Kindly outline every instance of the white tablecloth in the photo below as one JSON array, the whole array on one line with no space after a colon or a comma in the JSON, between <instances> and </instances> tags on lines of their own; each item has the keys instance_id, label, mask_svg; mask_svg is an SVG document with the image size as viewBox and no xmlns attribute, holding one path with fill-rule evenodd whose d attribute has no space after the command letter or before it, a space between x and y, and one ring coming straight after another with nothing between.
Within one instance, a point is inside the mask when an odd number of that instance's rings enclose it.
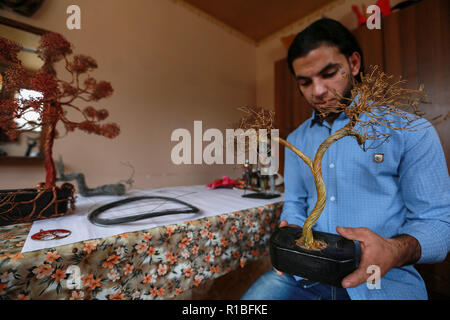
<instances>
[{"instance_id":1,"label":"white tablecloth","mask_svg":"<svg viewBox=\"0 0 450 320\"><path fill-rule=\"evenodd\" d=\"M21 252L34 251L88 240L108 237L128 232L143 230L165 225L171 225L186 221L201 219L207 217L253 208L283 201L283 196L268 200L260 199L243 198L244 191L239 189L208 189L203 185L198 186L188 186L146 190L132 190L123 196L105 196L87 197L77 196L75 213L62 217L36 221L32 225L30 232ZM89 213L102 205L130 197L147 195L170 197L184 201L200 209L200 213L192 214L181 214L162 216L125 224L104 227L92 224L88 219ZM32 240L30 236L42 230L51 230L53 229L64 229L72 231L70 236L59 240L43 241ZM145 204L127 204L128 209L120 208L108 210L102 217L114 217L145 212ZM156 211L167 209L174 205L165 205Z\"/></svg>"}]
</instances>

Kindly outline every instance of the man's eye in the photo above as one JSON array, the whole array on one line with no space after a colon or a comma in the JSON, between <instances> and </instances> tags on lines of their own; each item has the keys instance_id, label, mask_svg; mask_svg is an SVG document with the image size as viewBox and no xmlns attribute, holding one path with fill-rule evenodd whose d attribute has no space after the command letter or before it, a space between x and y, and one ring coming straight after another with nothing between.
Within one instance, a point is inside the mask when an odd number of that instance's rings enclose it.
<instances>
[{"instance_id":1,"label":"man's eye","mask_svg":"<svg viewBox=\"0 0 450 320\"><path fill-rule=\"evenodd\" d=\"M308 81L300 81L299 80L298 85L303 87L307 86L312 82Z\"/></svg>"},{"instance_id":2,"label":"man's eye","mask_svg":"<svg viewBox=\"0 0 450 320\"><path fill-rule=\"evenodd\" d=\"M330 78L334 76L335 74L336 76L337 71L335 71L333 72L327 73L323 75L323 78Z\"/></svg>"}]
</instances>

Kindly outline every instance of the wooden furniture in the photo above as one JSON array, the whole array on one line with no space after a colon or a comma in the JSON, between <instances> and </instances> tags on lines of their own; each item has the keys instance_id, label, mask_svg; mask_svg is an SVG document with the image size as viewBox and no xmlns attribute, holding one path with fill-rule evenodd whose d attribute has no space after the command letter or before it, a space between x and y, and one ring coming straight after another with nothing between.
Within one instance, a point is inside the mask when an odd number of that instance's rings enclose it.
<instances>
[{"instance_id":1,"label":"wooden furniture","mask_svg":"<svg viewBox=\"0 0 450 320\"><path fill-rule=\"evenodd\" d=\"M423 110L427 111L426 118L431 119L435 116L449 113L450 92L449 88L450 78L450 67L448 59L450 55L450 46L449 25L450 21L448 0L425 0L419 3L393 13L382 19L382 25L380 30L369 30L365 25L353 31L360 44L364 55L366 68L371 65L379 65L386 73L401 77L407 81L407 88L418 88L422 83L429 100L433 104L424 106ZM283 59L275 63L275 102L276 124L280 131L280 136L284 138L302 123L311 116L312 109L306 103L299 93L294 78L288 69L287 62ZM438 264L417 266L426 283L430 298L450 298L450 260L449 255L445 262ZM435 127L441 139L448 165L450 164L450 125L448 121ZM284 163L284 148L280 148L280 163ZM282 173L283 166L279 165Z\"/></svg>"}]
</instances>

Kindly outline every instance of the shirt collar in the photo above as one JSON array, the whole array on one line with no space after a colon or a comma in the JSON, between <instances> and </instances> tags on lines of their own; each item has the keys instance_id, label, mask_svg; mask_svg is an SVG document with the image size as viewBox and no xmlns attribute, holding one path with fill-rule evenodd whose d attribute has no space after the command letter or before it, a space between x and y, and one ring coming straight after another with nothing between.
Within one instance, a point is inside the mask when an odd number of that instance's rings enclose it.
<instances>
[{"instance_id":1,"label":"shirt collar","mask_svg":"<svg viewBox=\"0 0 450 320\"><path fill-rule=\"evenodd\" d=\"M313 112L311 119L310 127L311 127L316 124L322 126L324 125L325 118L320 117L319 113L314 109ZM342 119L346 118L345 112L341 112L337 118L335 119Z\"/></svg>"}]
</instances>

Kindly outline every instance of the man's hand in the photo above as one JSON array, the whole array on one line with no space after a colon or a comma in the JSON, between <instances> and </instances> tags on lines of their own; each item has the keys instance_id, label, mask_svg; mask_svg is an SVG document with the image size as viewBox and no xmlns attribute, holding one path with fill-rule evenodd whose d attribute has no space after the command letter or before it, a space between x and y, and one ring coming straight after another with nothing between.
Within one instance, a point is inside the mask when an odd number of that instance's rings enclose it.
<instances>
[{"instance_id":1,"label":"man's hand","mask_svg":"<svg viewBox=\"0 0 450 320\"><path fill-rule=\"evenodd\" d=\"M280 228L288 226L295 227L299 227L299 226L291 224L287 224L289 223L285 220L282 220L279 225L279 229ZM280 276L282 276L284 273L274 268L273 268L276 273Z\"/></svg>"},{"instance_id":2,"label":"man's hand","mask_svg":"<svg viewBox=\"0 0 450 320\"><path fill-rule=\"evenodd\" d=\"M371 265L377 265L380 269L380 276L382 277L392 268L415 263L421 256L420 245L414 237L407 235L402 235L392 238L384 238L367 228L350 228L336 227L337 232L345 238L352 240L359 241L361 249L361 259L358 267L354 272L347 276L342 281L342 286L345 288L355 287L367 281L370 274L367 273L367 268Z\"/></svg>"}]
</instances>

